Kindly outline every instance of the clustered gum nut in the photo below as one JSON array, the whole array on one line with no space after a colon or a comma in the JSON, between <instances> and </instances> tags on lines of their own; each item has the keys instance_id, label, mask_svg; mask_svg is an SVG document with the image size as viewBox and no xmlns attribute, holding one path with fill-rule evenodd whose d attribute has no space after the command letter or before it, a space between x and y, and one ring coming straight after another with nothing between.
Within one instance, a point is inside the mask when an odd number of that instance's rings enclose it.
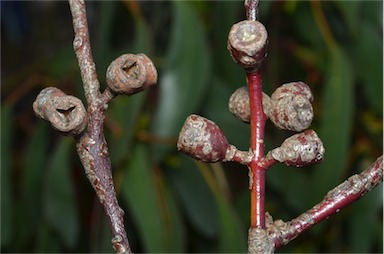
<instances>
[{"instance_id":1,"label":"clustered gum nut","mask_svg":"<svg viewBox=\"0 0 384 254\"><path fill-rule=\"evenodd\" d=\"M66 135L72 136L76 136L82 132L85 128L87 124L87 113L82 102L77 98L73 96L67 95L60 90L54 87L49 87L42 90L37 97L33 104L33 108L35 113L38 117L42 119L50 122L53 128Z\"/></svg>"},{"instance_id":2,"label":"clustered gum nut","mask_svg":"<svg viewBox=\"0 0 384 254\"><path fill-rule=\"evenodd\" d=\"M234 61L239 64L244 68L248 70L254 70L258 68L266 56L267 55L268 35L267 31L263 24L257 21L251 20L245 20L235 24L234 24L230 30L228 38L228 45L227 47Z\"/></svg>"},{"instance_id":3,"label":"clustered gum nut","mask_svg":"<svg viewBox=\"0 0 384 254\"><path fill-rule=\"evenodd\" d=\"M226 159L225 158L226 153L230 146L224 134L214 122L198 115L192 114L186 120L179 134L177 146L178 150L194 158L204 162L215 162Z\"/></svg>"},{"instance_id":4,"label":"clustered gum nut","mask_svg":"<svg viewBox=\"0 0 384 254\"><path fill-rule=\"evenodd\" d=\"M107 69L106 75L106 79L107 83L111 90L117 93L121 93L129 95L139 92L157 83L157 71L152 61L144 54L124 54L116 59L111 63Z\"/></svg>"},{"instance_id":5,"label":"clustered gum nut","mask_svg":"<svg viewBox=\"0 0 384 254\"><path fill-rule=\"evenodd\" d=\"M312 105L313 97L312 93L308 85L302 82L292 82L283 85L276 89L274 93L271 96L272 103L268 115L270 119L278 128L286 130L295 131L301 131L307 129L310 125L314 117Z\"/></svg>"},{"instance_id":6,"label":"clustered gum nut","mask_svg":"<svg viewBox=\"0 0 384 254\"><path fill-rule=\"evenodd\" d=\"M284 163L289 166L301 167L304 166L321 162L323 159L325 150L321 141L318 136L314 130L308 130L294 135L286 139L281 145L281 146L270 151L271 156L277 161Z\"/></svg>"},{"instance_id":7,"label":"clustered gum nut","mask_svg":"<svg viewBox=\"0 0 384 254\"><path fill-rule=\"evenodd\" d=\"M250 105L249 92L247 87L243 86L235 90L235 91L231 96L229 100L229 111L238 118L244 122L250 123ZM267 94L263 93L262 94L262 98L263 110L266 115L268 115L268 112L271 106L271 100Z\"/></svg>"}]
</instances>

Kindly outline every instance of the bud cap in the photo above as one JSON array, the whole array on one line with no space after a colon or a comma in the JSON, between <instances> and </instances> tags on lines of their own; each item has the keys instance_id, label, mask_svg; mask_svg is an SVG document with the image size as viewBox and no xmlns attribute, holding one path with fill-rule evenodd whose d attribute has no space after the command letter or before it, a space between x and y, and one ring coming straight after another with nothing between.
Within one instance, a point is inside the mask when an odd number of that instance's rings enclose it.
<instances>
[{"instance_id":1,"label":"bud cap","mask_svg":"<svg viewBox=\"0 0 384 254\"><path fill-rule=\"evenodd\" d=\"M192 157L196 159L200 160L204 162L214 162L225 159L226 151L230 146L224 134L214 122L203 117L193 114L188 117L185 122L179 134L177 146L179 150Z\"/></svg>"}]
</instances>

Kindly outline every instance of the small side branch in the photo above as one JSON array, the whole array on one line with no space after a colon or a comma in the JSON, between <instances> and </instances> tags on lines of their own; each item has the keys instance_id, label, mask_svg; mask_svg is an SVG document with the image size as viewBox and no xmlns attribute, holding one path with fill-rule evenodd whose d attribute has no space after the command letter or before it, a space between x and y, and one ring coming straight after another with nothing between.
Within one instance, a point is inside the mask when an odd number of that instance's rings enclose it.
<instances>
[{"instance_id":1,"label":"small side branch","mask_svg":"<svg viewBox=\"0 0 384 254\"><path fill-rule=\"evenodd\" d=\"M69 0L70 8L72 14L73 20L73 24L75 35L73 43L74 50L78 59L79 64L81 72L81 75L84 87L86 100L90 104L96 101L100 94L99 90L100 86L97 76L95 64L93 60L90 43L87 20L86 13L85 4L84 0Z\"/></svg>"},{"instance_id":2,"label":"small side branch","mask_svg":"<svg viewBox=\"0 0 384 254\"><path fill-rule=\"evenodd\" d=\"M270 230L270 238L274 243L276 249L286 244L311 227L329 217L329 216L338 212L344 207L361 198L363 195L371 190L383 181L383 156L380 156L377 160L361 173L352 176L341 184L327 193L323 200L312 208L289 222L284 223L279 220L269 225L268 229Z\"/></svg>"},{"instance_id":3,"label":"small side branch","mask_svg":"<svg viewBox=\"0 0 384 254\"><path fill-rule=\"evenodd\" d=\"M247 20L251 20L255 21L258 20L259 16L259 0L245 0L244 3L244 8L245 6Z\"/></svg>"}]
</instances>

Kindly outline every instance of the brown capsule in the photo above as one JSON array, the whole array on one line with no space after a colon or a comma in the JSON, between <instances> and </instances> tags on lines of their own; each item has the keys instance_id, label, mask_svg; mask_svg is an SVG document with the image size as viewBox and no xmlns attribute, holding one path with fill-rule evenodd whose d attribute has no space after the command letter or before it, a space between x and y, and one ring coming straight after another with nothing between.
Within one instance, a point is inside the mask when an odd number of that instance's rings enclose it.
<instances>
[{"instance_id":1,"label":"brown capsule","mask_svg":"<svg viewBox=\"0 0 384 254\"><path fill-rule=\"evenodd\" d=\"M307 130L301 133L296 134L288 138L284 141L280 147L273 149L270 153L273 158L278 161L284 163L289 166L301 167L304 166L321 162L324 157L325 150L322 142L314 130Z\"/></svg>"},{"instance_id":2,"label":"brown capsule","mask_svg":"<svg viewBox=\"0 0 384 254\"><path fill-rule=\"evenodd\" d=\"M76 97L67 95L59 89L53 87L49 87L42 90L37 97L33 104L33 108L35 113L38 117L42 119L50 122L53 128L57 130L65 135L76 136L82 132L85 128L87 124L87 113L81 101Z\"/></svg>"},{"instance_id":3,"label":"brown capsule","mask_svg":"<svg viewBox=\"0 0 384 254\"><path fill-rule=\"evenodd\" d=\"M200 160L204 162L216 162L225 159L226 152L230 146L224 134L214 122L203 117L193 114L188 117L185 122L179 134L177 146L178 150L183 152L188 155L196 159Z\"/></svg>"},{"instance_id":4,"label":"brown capsule","mask_svg":"<svg viewBox=\"0 0 384 254\"><path fill-rule=\"evenodd\" d=\"M142 54L124 54L113 61L108 68L106 74L106 78L108 86L116 93L121 93L129 95L139 92L157 83L157 72L155 67L153 63L146 55Z\"/></svg>"},{"instance_id":5,"label":"brown capsule","mask_svg":"<svg viewBox=\"0 0 384 254\"><path fill-rule=\"evenodd\" d=\"M268 33L263 24L257 21L251 20L245 20L235 24L234 24L230 30L228 38L228 49L234 61L239 64L244 68L248 70L254 70L258 68L267 54L268 37Z\"/></svg>"},{"instance_id":6,"label":"brown capsule","mask_svg":"<svg viewBox=\"0 0 384 254\"><path fill-rule=\"evenodd\" d=\"M231 96L229 100L229 111L238 118L243 121L249 123L250 121L250 105L249 92L247 87L243 86L235 90L235 91ZM262 94L262 98L263 110L266 115L268 114L266 113L270 110L271 104L271 100L267 94L263 93Z\"/></svg>"},{"instance_id":7,"label":"brown capsule","mask_svg":"<svg viewBox=\"0 0 384 254\"><path fill-rule=\"evenodd\" d=\"M312 93L308 85L302 82L291 82L283 85L276 89L276 90L271 96L272 103L271 104L271 108L268 115L272 122L279 128L286 130L297 131L301 131L307 129L310 125L314 117L312 105L313 97Z\"/></svg>"}]
</instances>

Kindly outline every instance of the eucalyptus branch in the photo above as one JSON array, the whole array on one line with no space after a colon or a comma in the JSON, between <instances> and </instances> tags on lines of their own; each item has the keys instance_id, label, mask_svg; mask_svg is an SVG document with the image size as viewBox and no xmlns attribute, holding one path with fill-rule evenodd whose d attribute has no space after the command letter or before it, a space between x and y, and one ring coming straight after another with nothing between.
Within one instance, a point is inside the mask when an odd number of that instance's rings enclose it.
<instances>
[{"instance_id":1,"label":"eucalyptus branch","mask_svg":"<svg viewBox=\"0 0 384 254\"><path fill-rule=\"evenodd\" d=\"M258 20L259 12L259 0L245 0L244 3L244 8L245 6L247 20L251 20L255 21Z\"/></svg>"},{"instance_id":2,"label":"eucalyptus branch","mask_svg":"<svg viewBox=\"0 0 384 254\"><path fill-rule=\"evenodd\" d=\"M239 151L234 145L230 144L225 135L215 123L201 116L193 115L187 118L179 134L178 149L188 155L204 162L233 161L240 164L247 165L249 172L249 184L251 200L250 225L248 236L248 253L272 253L279 247L287 243L306 230L360 197L382 181L383 175L382 156L365 171L359 175L352 176L345 182L328 193L322 202L290 222L274 221L265 209L265 175L268 169L277 163L283 163L288 166L301 167L320 162L324 159L325 150L322 141L314 130L308 129L314 117L314 113L312 105L313 95L309 86L302 82L290 82L282 85L269 96L262 92L262 76L260 67L267 53L268 34L263 24L258 21L258 0L245 0L244 4L247 20L241 21L233 25L229 32L228 39L228 49L232 59L244 69L247 81L247 87L240 87L232 95L229 100L229 110L238 118L244 122L250 124L250 145L249 152ZM264 132L267 118L279 129L300 132L289 137L278 147L264 154Z\"/></svg>"},{"instance_id":3,"label":"eucalyptus branch","mask_svg":"<svg viewBox=\"0 0 384 254\"><path fill-rule=\"evenodd\" d=\"M75 37L73 43L74 50L78 61L86 99L88 106L86 111L82 103L78 98L67 95L59 89L52 87L42 90L33 104L33 108L37 116L51 123L54 128L63 134L75 137L77 151L88 178L99 200L103 207L108 220L114 249L118 253L131 253L123 219L124 213L118 203L113 182L111 163L103 128L106 109L113 98L119 94L131 95L141 91L157 83L157 72L151 60L145 54L124 54L112 62L108 68L106 75L108 87L101 93L95 65L92 55L84 0L69 0L70 9L72 14Z\"/></svg>"},{"instance_id":4,"label":"eucalyptus branch","mask_svg":"<svg viewBox=\"0 0 384 254\"><path fill-rule=\"evenodd\" d=\"M93 60L91 49L88 27L86 14L86 10L84 0L69 0L70 9L73 19L73 25L75 36L73 43L74 50L79 63L85 94L86 99L89 104L97 102L99 95L100 84L97 78L97 74L95 64Z\"/></svg>"},{"instance_id":5,"label":"eucalyptus branch","mask_svg":"<svg viewBox=\"0 0 384 254\"><path fill-rule=\"evenodd\" d=\"M312 208L289 222L284 222L280 220L273 222L271 217L267 226L270 240L274 243L274 248L276 249L286 244L314 225L326 219L333 214L337 213L344 207L359 199L365 194L371 190L383 181L383 156L380 157L366 169L362 173L351 176L345 181L327 193L323 200Z\"/></svg>"},{"instance_id":6,"label":"eucalyptus branch","mask_svg":"<svg viewBox=\"0 0 384 254\"><path fill-rule=\"evenodd\" d=\"M117 200L113 182L111 164L106 142L103 131L103 126L107 104L115 95L108 89L102 94L99 93L100 85L97 76L95 64L93 60L90 43L86 13L85 4L83 0L70 0L69 2L73 20L73 24L75 35L73 46L78 60L86 98L88 105L88 130L80 137L76 139L76 148L88 178L97 195L100 202L103 206L108 219L112 238L113 247L117 253L129 253L131 252L126 232L124 226L124 222L123 218L124 212L120 207Z\"/></svg>"}]
</instances>

